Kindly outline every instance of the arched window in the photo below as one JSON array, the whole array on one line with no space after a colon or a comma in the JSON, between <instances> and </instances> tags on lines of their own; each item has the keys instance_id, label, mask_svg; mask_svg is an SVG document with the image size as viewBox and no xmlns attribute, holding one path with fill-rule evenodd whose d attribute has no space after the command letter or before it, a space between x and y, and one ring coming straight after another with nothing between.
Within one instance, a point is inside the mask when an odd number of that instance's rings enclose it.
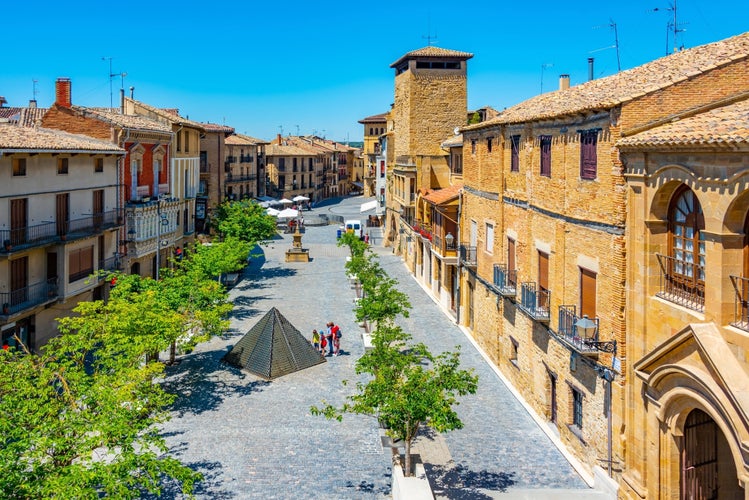
<instances>
[{"instance_id":1,"label":"arched window","mask_svg":"<svg viewBox=\"0 0 749 500\"><path fill-rule=\"evenodd\" d=\"M669 208L669 247L667 279L669 287L668 293L669 297L684 305L701 310L704 306L705 253L704 224L704 217L701 205L692 190L684 186L675 192Z\"/></svg>"}]
</instances>

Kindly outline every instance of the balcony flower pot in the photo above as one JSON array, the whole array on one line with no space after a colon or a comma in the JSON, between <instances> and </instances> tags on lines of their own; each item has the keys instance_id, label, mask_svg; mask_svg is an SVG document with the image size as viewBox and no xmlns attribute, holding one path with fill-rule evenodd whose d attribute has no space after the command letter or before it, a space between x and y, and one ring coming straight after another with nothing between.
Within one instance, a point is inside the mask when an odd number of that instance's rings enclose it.
<instances>
[{"instance_id":1,"label":"balcony flower pot","mask_svg":"<svg viewBox=\"0 0 749 500\"><path fill-rule=\"evenodd\" d=\"M4 241L4 246L5 250L9 252L10 251L12 250L11 240L7 239L5 240Z\"/></svg>"}]
</instances>

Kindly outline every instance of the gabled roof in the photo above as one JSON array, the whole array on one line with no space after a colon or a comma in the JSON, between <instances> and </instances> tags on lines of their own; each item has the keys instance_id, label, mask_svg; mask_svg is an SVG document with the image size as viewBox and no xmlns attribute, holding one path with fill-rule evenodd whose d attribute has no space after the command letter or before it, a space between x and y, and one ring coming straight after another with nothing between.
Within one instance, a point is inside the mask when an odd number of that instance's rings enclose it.
<instances>
[{"instance_id":1,"label":"gabled roof","mask_svg":"<svg viewBox=\"0 0 749 500\"><path fill-rule=\"evenodd\" d=\"M443 148L462 147L463 143L463 134L457 134L452 136L445 140L441 143L441 147Z\"/></svg>"},{"instance_id":2,"label":"gabled roof","mask_svg":"<svg viewBox=\"0 0 749 500\"><path fill-rule=\"evenodd\" d=\"M180 116L177 109L171 108L157 108L139 101L125 97L125 102L142 107L151 113L155 114L160 120L163 120L173 125L184 125L199 129L199 130L203 131L205 130L203 124Z\"/></svg>"},{"instance_id":3,"label":"gabled roof","mask_svg":"<svg viewBox=\"0 0 749 500\"><path fill-rule=\"evenodd\" d=\"M105 154L125 154L124 150L110 142L91 138L87 136L67 133L62 131L49 129L19 126L14 124L0 124L0 152L58 152Z\"/></svg>"},{"instance_id":4,"label":"gabled roof","mask_svg":"<svg viewBox=\"0 0 749 500\"><path fill-rule=\"evenodd\" d=\"M236 130L232 127L222 125L210 123L202 123L203 128L206 132L215 133L233 134Z\"/></svg>"},{"instance_id":5,"label":"gabled roof","mask_svg":"<svg viewBox=\"0 0 749 500\"><path fill-rule=\"evenodd\" d=\"M137 115L128 115L117 112L107 111L101 109L89 108L73 105L71 109L85 116L90 116L105 122L124 128L168 133L172 132L171 126L161 122Z\"/></svg>"},{"instance_id":6,"label":"gabled roof","mask_svg":"<svg viewBox=\"0 0 749 500\"><path fill-rule=\"evenodd\" d=\"M364 124L369 123L379 123L386 122L387 120L388 113L381 113L383 114L374 115L370 116L358 121L358 123Z\"/></svg>"},{"instance_id":7,"label":"gabled roof","mask_svg":"<svg viewBox=\"0 0 749 500\"><path fill-rule=\"evenodd\" d=\"M318 153L314 151L291 145L279 145L276 143L271 143L265 147L266 156L316 156Z\"/></svg>"},{"instance_id":8,"label":"gabled roof","mask_svg":"<svg viewBox=\"0 0 749 500\"><path fill-rule=\"evenodd\" d=\"M229 136L225 139L225 143L229 145L252 145L269 144L269 141L264 140L255 138L241 134L234 134Z\"/></svg>"},{"instance_id":9,"label":"gabled roof","mask_svg":"<svg viewBox=\"0 0 749 500\"><path fill-rule=\"evenodd\" d=\"M611 76L586 82L566 89L538 95L503 111L498 117L479 124L465 126L463 130L479 129L498 124L519 123L599 110L606 110L689 79L727 64L749 57L749 32L723 40L675 53ZM736 89L737 93L743 89Z\"/></svg>"},{"instance_id":10,"label":"gabled roof","mask_svg":"<svg viewBox=\"0 0 749 500\"><path fill-rule=\"evenodd\" d=\"M424 58L445 58L467 60L473 57L472 53L463 52L441 48L434 46L428 46L407 53L390 65L391 69L395 67L405 60L417 58L423 59Z\"/></svg>"},{"instance_id":11,"label":"gabled roof","mask_svg":"<svg viewBox=\"0 0 749 500\"><path fill-rule=\"evenodd\" d=\"M460 182L459 184L455 184L442 189L433 190L424 196L424 199L429 202L436 205L440 205L457 198L459 195L460 189L464 186Z\"/></svg>"},{"instance_id":12,"label":"gabled roof","mask_svg":"<svg viewBox=\"0 0 749 500\"><path fill-rule=\"evenodd\" d=\"M619 140L616 145L623 150L651 149L655 147L724 147L749 146L749 99L718 108L651 129Z\"/></svg>"},{"instance_id":13,"label":"gabled roof","mask_svg":"<svg viewBox=\"0 0 749 500\"><path fill-rule=\"evenodd\" d=\"M28 107L0 107L0 122L8 120L7 121L26 127L31 127L36 126L41 123L42 118L46 112L48 108Z\"/></svg>"},{"instance_id":14,"label":"gabled roof","mask_svg":"<svg viewBox=\"0 0 749 500\"><path fill-rule=\"evenodd\" d=\"M221 360L269 380L325 362L326 360L292 324L273 306L235 345Z\"/></svg>"}]
</instances>

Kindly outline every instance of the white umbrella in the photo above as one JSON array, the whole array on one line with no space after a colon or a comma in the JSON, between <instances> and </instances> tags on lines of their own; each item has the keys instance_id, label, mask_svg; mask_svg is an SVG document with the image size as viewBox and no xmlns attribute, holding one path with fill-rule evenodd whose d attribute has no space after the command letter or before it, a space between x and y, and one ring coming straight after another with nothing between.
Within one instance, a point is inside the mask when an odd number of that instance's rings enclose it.
<instances>
[{"instance_id":1,"label":"white umbrella","mask_svg":"<svg viewBox=\"0 0 749 500\"><path fill-rule=\"evenodd\" d=\"M301 195L298 195L293 198L293 202L296 202L309 201L309 198L305 196Z\"/></svg>"},{"instance_id":2,"label":"white umbrella","mask_svg":"<svg viewBox=\"0 0 749 500\"><path fill-rule=\"evenodd\" d=\"M266 211L267 214L273 216L279 216L277 215L281 212L279 210L272 208L267 208Z\"/></svg>"},{"instance_id":3,"label":"white umbrella","mask_svg":"<svg viewBox=\"0 0 749 500\"><path fill-rule=\"evenodd\" d=\"M285 198L284 198L280 200L279 203L284 204L293 204L293 201Z\"/></svg>"},{"instance_id":4,"label":"white umbrella","mask_svg":"<svg viewBox=\"0 0 749 500\"><path fill-rule=\"evenodd\" d=\"M298 216L299 211L294 209L288 208L286 208L278 213L277 216L280 218L294 218Z\"/></svg>"}]
</instances>

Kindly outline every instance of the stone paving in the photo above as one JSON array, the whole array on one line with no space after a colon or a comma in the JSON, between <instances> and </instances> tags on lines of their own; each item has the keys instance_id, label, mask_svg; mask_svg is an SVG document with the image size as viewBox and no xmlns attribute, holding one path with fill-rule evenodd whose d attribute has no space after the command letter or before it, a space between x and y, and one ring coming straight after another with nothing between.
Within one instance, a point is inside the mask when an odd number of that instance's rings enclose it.
<instances>
[{"instance_id":1,"label":"stone paving","mask_svg":"<svg viewBox=\"0 0 749 500\"><path fill-rule=\"evenodd\" d=\"M167 385L180 395L171 420L162 426L172 454L204 474L206 479L197 490L197 498L285 498L378 499L390 497L391 451L381 446L381 431L372 417L346 415L341 423L310 415L309 408L325 400L339 405L353 389L343 386L340 380L357 381L353 363L364 352L359 328L354 321L352 307L354 294L347 282L343 266L347 250L335 246L336 226L307 228L302 245L310 249L311 263L284 263L284 252L291 244L291 235L283 235L261 250L230 295L235 304L230 333L200 345L177 366L168 369ZM592 492L517 400L511 394L456 325L445 316L408 273L401 260L387 249L377 248L383 267L400 282L400 289L409 295L414 309L402 325L436 353L461 345L462 366L474 369L479 376L478 394L464 397L457 410L466 427L443 435L427 433L420 437L418 446L438 498L494 498L505 495L517 498L558 497L563 491L580 499ZM220 363L220 358L272 305L276 307L306 336L332 319L342 327L342 356L327 359L326 363L268 382ZM359 197L317 207L314 212L358 216L358 206L366 200Z\"/></svg>"}]
</instances>

